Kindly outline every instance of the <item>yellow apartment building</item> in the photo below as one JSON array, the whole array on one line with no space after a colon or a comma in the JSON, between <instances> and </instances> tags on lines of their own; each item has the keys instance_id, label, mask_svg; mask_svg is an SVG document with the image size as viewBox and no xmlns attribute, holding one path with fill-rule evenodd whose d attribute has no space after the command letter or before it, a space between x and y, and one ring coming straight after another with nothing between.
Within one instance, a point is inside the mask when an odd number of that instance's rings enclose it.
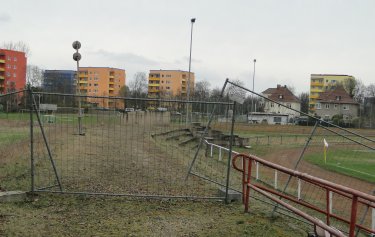
<instances>
[{"instance_id":1,"label":"yellow apartment building","mask_svg":"<svg viewBox=\"0 0 375 237\"><path fill-rule=\"evenodd\" d=\"M150 70L149 74L148 89L148 98L169 98L174 97L187 98L187 85L189 77L189 72L185 71L177 70ZM190 98L194 91L195 80L195 76L193 72L190 72Z\"/></svg>"},{"instance_id":2,"label":"yellow apartment building","mask_svg":"<svg viewBox=\"0 0 375 237\"><path fill-rule=\"evenodd\" d=\"M338 84L342 84L345 80L350 79L355 79L354 77L350 75L330 74L311 74L310 85L309 107L309 112L311 113L315 113L316 107L316 99L319 97L320 93L330 90L332 90L336 88Z\"/></svg>"},{"instance_id":3,"label":"yellow apartment building","mask_svg":"<svg viewBox=\"0 0 375 237\"><path fill-rule=\"evenodd\" d=\"M79 87L81 95L96 96L118 96L119 94L120 88L124 86L126 81L126 75L125 70L121 69L106 67L79 67ZM87 98L86 102L96 107L105 108L123 108L123 102L119 100L115 100L96 98Z\"/></svg>"}]
</instances>

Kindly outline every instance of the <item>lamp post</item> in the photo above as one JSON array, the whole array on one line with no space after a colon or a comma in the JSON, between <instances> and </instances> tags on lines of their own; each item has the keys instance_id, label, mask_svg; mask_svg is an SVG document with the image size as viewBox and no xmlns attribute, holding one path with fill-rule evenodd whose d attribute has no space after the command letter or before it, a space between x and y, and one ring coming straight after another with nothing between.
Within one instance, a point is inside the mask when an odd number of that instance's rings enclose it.
<instances>
[{"instance_id":1,"label":"lamp post","mask_svg":"<svg viewBox=\"0 0 375 237\"><path fill-rule=\"evenodd\" d=\"M84 135L82 127L82 120L81 101L80 93L79 78L79 62L81 59L81 55L78 51L81 47L81 43L78 41L74 41L72 45L73 47L76 51L73 55L73 59L77 62L77 85L78 105L78 134L80 135Z\"/></svg>"},{"instance_id":2,"label":"lamp post","mask_svg":"<svg viewBox=\"0 0 375 237\"><path fill-rule=\"evenodd\" d=\"M187 88L187 102L190 100L190 89L191 67L191 62L192 48L193 30L193 24L195 23L196 19L197 18L192 18L191 21L191 31L190 46L189 63L188 79ZM189 113L189 104L188 102L186 106L186 124L188 123Z\"/></svg>"},{"instance_id":3,"label":"lamp post","mask_svg":"<svg viewBox=\"0 0 375 237\"><path fill-rule=\"evenodd\" d=\"M253 84L252 90L254 93L254 87L255 73L255 67L256 59L253 60L253 66L254 64L253 69L253 82L252 80ZM256 112L254 109L254 98L253 96L252 103L252 112Z\"/></svg>"}]
</instances>

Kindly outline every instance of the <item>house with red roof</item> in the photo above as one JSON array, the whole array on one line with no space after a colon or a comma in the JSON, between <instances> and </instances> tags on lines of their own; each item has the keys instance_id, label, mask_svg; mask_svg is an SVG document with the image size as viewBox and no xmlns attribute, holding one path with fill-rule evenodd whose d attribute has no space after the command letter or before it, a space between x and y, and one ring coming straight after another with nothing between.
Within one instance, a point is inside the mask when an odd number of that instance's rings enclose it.
<instances>
[{"instance_id":1,"label":"house with red roof","mask_svg":"<svg viewBox=\"0 0 375 237\"><path fill-rule=\"evenodd\" d=\"M334 115L342 115L344 120L350 120L354 118L358 117L359 108L359 104L350 96L342 86L338 86L333 90L320 93L319 97L316 100L316 109L315 113L323 119L327 120L331 120Z\"/></svg>"},{"instance_id":2,"label":"house with red roof","mask_svg":"<svg viewBox=\"0 0 375 237\"><path fill-rule=\"evenodd\" d=\"M299 99L288 89L286 85L282 86L278 84L276 88L269 88L261 93L266 97L271 100L264 100L264 113L279 114L288 115L289 120L300 116L300 113L293 110L301 111L301 103ZM278 102L286 107L284 107L274 102Z\"/></svg>"}]
</instances>

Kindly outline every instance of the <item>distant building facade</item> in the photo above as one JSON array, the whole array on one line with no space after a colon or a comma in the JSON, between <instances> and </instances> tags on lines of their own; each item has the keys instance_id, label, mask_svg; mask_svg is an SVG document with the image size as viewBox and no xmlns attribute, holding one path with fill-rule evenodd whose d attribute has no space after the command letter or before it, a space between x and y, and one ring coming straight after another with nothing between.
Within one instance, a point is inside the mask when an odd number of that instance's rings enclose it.
<instances>
[{"instance_id":1,"label":"distant building facade","mask_svg":"<svg viewBox=\"0 0 375 237\"><path fill-rule=\"evenodd\" d=\"M24 52L14 51L12 50L0 49L0 92L2 94L16 91L24 89L26 84L26 75L27 59Z\"/></svg>"},{"instance_id":2,"label":"distant building facade","mask_svg":"<svg viewBox=\"0 0 375 237\"><path fill-rule=\"evenodd\" d=\"M120 91L121 87L125 86L126 80L126 73L124 69L120 69L107 67L79 67L79 79L78 83L80 94L84 95L93 96L107 96L111 97L118 96ZM105 108L123 108L123 102L121 101L105 99L93 98L87 98L86 102L94 106Z\"/></svg>"},{"instance_id":3,"label":"distant building facade","mask_svg":"<svg viewBox=\"0 0 375 237\"><path fill-rule=\"evenodd\" d=\"M248 113L248 121L249 123L260 124L280 125L284 125L288 124L289 120L289 115L285 114L268 113L258 112Z\"/></svg>"},{"instance_id":4,"label":"distant building facade","mask_svg":"<svg viewBox=\"0 0 375 237\"><path fill-rule=\"evenodd\" d=\"M76 86L76 80L75 82L76 75L76 71L70 70L46 70L44 71L42 87L45 92L61 93L70 94L75 94Z\"/></svg>"},{"instance_id":5,"label":"distant building facade","mask_svg":"<svg viewBox=\"0 0 375 237\"><path fill-rule=\"evenodd\" d=\"M353 100L350 96L345 90L342 86L337 86L335 89L328 91L320 93L319 97L316 100L316 104L315 114L323 119L327 120L331 120L334 115L343 115L344 122L352 119L358 117L359 107L359 103Z\"/></svg>"},{"instance_id":6,"label":"distant building facade","mask_svg":"<svg viewBox=\"0 0 375 237\"><path fill-rule=\"evenodd\" d=\"M309 107L309 112L313 114L316 111L316 107L317 99L320 95L323 92L335 89L339 84L343 84L346 80L351 79L355 79L354 77L350 75L330 74L311 74L310 85Z\"/></svg>"},{"instance_id":7,"label":"distant building facade","mask_svg":"<svg viewBox=\"0 0 375 237\"><path fill-rule=\"evenodd\" d=\"M176 97L187 98L187 87L189 76L189 72L178 70L150 70L149 74L148 87L148 98L165 98ZM190 72L190 96L191 98L194 91L195 80L195 76L193 72Z\"/></svg>"},{"instance_id":8,"label":"distant building facade","mask_svg":"<svg viewBox=\"0 0 375 237\"><path fill-rule=\"evenodd\" d=\"M300 111L301 109L301 103L299 99L288 89L286 85L285 86L277 85L277 87L275 88L269 88L261 93L268 98L281 104L286 106L288 108L286 108L275 103L271 101L265 100L263 100L264 107L264 111L265 113L274 114L279 114L288 115L289 119L294 118L300 116L300 113L295 111L291 110L292 109Z\"/></svg>"}]
</instances>

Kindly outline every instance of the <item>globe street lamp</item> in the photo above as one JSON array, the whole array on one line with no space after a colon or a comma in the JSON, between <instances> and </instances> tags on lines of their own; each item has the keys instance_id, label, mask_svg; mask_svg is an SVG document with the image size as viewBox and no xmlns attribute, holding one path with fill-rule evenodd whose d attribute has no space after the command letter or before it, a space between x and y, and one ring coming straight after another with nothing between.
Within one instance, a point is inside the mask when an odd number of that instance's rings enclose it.
<instances>
[{"instance_id":1,"label":"globe street lamp","mask_svg":"<svg viewBox=\"0 0 375 237\"><path fill-rule=\"evenodd\" d=\"M77 63L77 85L78 103L78 134L80 135L84 135L84 133L82 127L82 120L81 101L80 93L79 78L79 62L81 59L81 55L78 51L81 47L81 43L78 41L74 41L72 45L72 47L77 51L73 54L73 58Z\"/></svg>"}]
</instances>

